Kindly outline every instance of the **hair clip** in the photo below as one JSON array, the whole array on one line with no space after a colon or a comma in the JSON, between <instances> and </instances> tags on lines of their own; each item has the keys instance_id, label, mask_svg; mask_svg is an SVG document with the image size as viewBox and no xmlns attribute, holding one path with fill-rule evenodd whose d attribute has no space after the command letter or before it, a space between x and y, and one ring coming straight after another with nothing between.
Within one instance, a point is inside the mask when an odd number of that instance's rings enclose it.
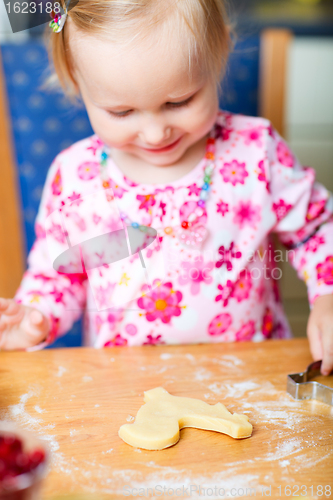
<instances>
[{"instance_id":1,"label":"hair clip","mask_svg":"<svg viewBox=\"0 0 333 500\"><path fill-rule=\"evenodd\" d=\"M53 9L50 14L52 18L52 19L49 24L49 25L52 29L54 33L59 33L63 29L68 13L68 8L70 1L71 0L67 0L64 11L63 13L59 12L60 13L55 13Z\"/></svg>"}]
</instances>

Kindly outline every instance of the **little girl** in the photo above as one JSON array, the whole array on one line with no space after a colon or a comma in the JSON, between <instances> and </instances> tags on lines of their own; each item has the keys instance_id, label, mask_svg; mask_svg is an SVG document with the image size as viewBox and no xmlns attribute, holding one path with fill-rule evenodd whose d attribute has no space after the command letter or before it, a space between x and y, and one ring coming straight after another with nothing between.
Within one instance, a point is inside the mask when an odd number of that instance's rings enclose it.
<instances>
[{"instance_id":1,"label":"little girl","mask_svg":"<svg viewBox=\"0 0 333 500\"><path fill-rule=\"evenodd\" d=\"M96 347L126 345L222 342L289 338L291 334L280 302L277 284L279 275L269 234L275 232L290 251L289 256L300 277L307 282L312 309L308 325L308 334L314 359L323 358L322 371L325 375L333 368L333 202L328 190L314 182L314 170L302 168L286 144L265 119L234 115L218 110L218 88L230 45L229 32L222 0L80 0L64 19L53 18L54 32L50 31L53 60L58 80L68 95L82 97L95 134L71 146L56 157L49 170L36 223L36 240L28 258L29 265L14 300L0 300L0 349L24 349L41 348L67 332L84 311L84 344ZM104 244L112 233L131 240L135 236L150 239L147 245L136 244L136 250L117 257L106 254L112 246ZM100 264L87 265L91 255L100 257ZM80 254L79 267L68 260ZM117 251L124 251L124 242L120 242ZM88 241L95 241L87 255Z\"/></svg>"}]
</instances>

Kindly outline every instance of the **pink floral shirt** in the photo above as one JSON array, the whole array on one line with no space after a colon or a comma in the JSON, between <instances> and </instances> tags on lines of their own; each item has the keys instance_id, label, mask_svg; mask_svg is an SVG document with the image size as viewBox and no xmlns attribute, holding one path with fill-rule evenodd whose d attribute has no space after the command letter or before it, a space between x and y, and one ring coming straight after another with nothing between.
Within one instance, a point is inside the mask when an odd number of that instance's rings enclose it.
<instances>
[{"instance_id":1,"label":"pink floral shirt","mask_svg":"<svg viewBox=\"0 0 333 500\"><path fill-rule=\"evenodd\" d=\"M36 240L28 258L28 267L16 296L17 301L41 310L50 320L52 328L45 345L69 331L74 322L84 313L84 344L97 347L121 345L201 343L288 338L291 334L279 299L278 282L281 275L270 236L274 231L290 250L288 256L299 275L307 283L310 305L317 296L333 293L333 207L331 194L323 187L315 182L315 171L301 166L286 144L265 119L230 114L220 111L216 128L216 163L211 191L201 218L201 226L208 235L200 251L189 249L177 239L176 230L195 208L203 181L204 159L185 176L167 185L137 184L125 177L110 156L106 162L107 182L103 189L99 163L105 145L94 135L76 143L58 155L49 170L36 223ZM131 221L155 228L159 232L156 240L139 254L135 253L117 261L73 274L61 273L53 268L54 259L69 245L67 235L76 228L76 244L94 236L109 233L123 228L120 213L125 213ZM52 219L63 208L67 237L61 222Z\"/></svg>"}]
</instances>

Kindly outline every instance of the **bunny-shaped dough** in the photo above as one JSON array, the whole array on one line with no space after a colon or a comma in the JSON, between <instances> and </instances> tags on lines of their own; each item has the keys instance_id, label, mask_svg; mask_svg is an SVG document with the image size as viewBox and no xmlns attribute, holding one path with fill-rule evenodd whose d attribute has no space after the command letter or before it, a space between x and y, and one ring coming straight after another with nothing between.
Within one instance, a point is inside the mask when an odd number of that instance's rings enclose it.
<instances>
[{"instance_id":1,"label":"bunny-shaped dough","mask_svg":"<svg viewBox=\"0 0 333 500\"><path fill-rule=\"evenodd\" d=\"M128 444L135 447L151 450L160 450L171 446L178 442L180 429L187 427L194 427L200 429L217 431L237 439L251 436L252 427L247 416L229 412L223 404L219 403L212 405L200 400L186 397L171 396L162 386L145 392L144 397L145 404L139 410L133 424L124 424L119 431L119 436Z\"/></svg>"}]
</instances>

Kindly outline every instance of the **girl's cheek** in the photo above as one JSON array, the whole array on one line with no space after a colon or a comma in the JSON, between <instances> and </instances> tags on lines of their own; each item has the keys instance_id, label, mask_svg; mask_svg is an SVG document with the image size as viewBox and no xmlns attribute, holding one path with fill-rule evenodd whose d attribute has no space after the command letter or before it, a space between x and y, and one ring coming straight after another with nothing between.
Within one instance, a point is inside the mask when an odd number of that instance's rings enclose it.
<instances>
[{"instance_id":1,"label":"girl's cheek","mask_svg":"<svg viewBox=\"0 0 333 500\"><path fill-rule=\"evenodd\" d=\"M100 113L99 111L96 113L91 113L90 118L93 129L102 140L112 147L122 147L134 137L134 133L129 126L124 123L118 123L117 119L113 118L106 113ZM121 121L119 118L119 122Z\"/></svg>"}]
</instances>

